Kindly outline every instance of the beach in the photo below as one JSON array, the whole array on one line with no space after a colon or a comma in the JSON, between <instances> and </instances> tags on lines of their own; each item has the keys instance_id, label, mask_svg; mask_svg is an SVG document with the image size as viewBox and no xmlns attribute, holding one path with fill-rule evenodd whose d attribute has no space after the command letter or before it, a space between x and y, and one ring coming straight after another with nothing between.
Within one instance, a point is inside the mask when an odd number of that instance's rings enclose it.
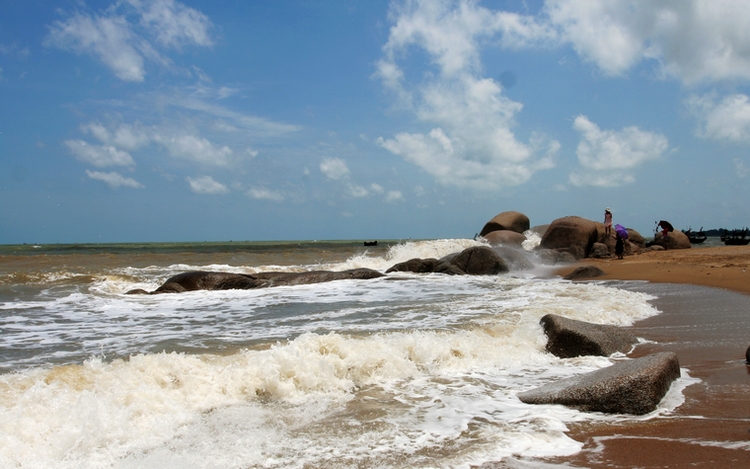
<instances>
[{"instance_id":1,"label":"beach","mask_svg":"<svg viewBox=\"0 0 750 469\"><path fill-rule=\"evenodd\" d=\"M645 281L649 283L630 283L625 287L658 295L653 303L662 313L638 322L630 328L636 335L654 342L639 345L630 356L635 357L658 351L674 351L678 356L681 365L702 382L685 388L685 403L675 410L671 418L626 424L571 425L569 436L584 443L583 450L573 457L555 459L555 463L566 463L578 467L640 468L685 467L747 467L750 462L750 368L745 363L744 353L750 342L750 246L722 246L681 250L653 251L618 259L587 259L578 264L561 269L558 274L565 275L580 265L595 265L604 271L605 275L595 280L616 284L618 280Z\"/></svg>"},{"instance_id":2,"label":"beach","mask_svg":"<svg viewBox=\"0 0 750 469\"><path fill-rule=\"evenodd\" d=\"M173 275L192 270L238 273L336 271L365 267L384 272L394 265L414 258L440 258L483 243L471 238L383 242L368 248L360 241L177 243L0 246L0 467L49 468L219 467L223 468L474 467L725 467L749 462L748 372L744 364L750 295L740 290L747 249L725 248L654 252L618 260L585 260L562 270L538 261L533 248L521 253L534 265L499 275L454 275L393 272L379 278L244 290L193 291L160 295L128 295L130 289L154 290ZM644 416L599 414L553 405L522 404L516 394L539 386L606 367L623 357L579 357L564 360L547 352L539 318L551 312L582 321L630 328L645 341L630 356L662 350L676 351L683 372L654 412ZM584 263L598 264L609 275L592 281L569 282L558 276ZM699 278L734 278L737 291L703 286L677 274L705 273Z\"/></svg>"}]
</instances>

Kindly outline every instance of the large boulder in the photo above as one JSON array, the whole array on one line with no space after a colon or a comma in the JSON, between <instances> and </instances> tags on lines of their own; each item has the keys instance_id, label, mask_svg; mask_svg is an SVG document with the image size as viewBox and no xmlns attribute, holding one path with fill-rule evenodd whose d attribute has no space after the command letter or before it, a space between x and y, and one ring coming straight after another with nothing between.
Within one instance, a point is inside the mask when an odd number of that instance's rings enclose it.
<instances>
[{"instance_id":1,"label":"large boulder","mask_svg":"<svg viewBox=\"0 0 750 469\"><path fill-rule=\"evenodd\" d=\"M526 241L526 237L524 234L509 230L496 230L483 235L483 238L492 246L521 246L524 241Z\"/></svg>"},{"instance_id":2,"label":"large boulder","mask_svg":"<svg viewBox=\"0 0 750 469\"><path fill-rule=\"evenodd\" d=\"M559 404L589 412L597 412L642 415L654 411L674 380L680 377L679 361L673 352L663 352L632 360L618 361L612 366L579 376L561 380L529 391L519 393L517 397L523 402L529 404Z\"/></svg>"},{"instance_id":3,"label":"large boulder","mask_svg":"<svg viewBox=\"0 0 750 469\"><path fill-rule=\"evenodd\" d=\"M475 246L464 250L453 258L450 263L469 275L494 275L508 272L509 268L503 258L492 249L485 246Z\"/></svg>"},{"instance_id":4,"label":"large boulder","mask_svg":"<svg viewBox=\"0 0 750 469\"><path fill-rule=\"evenodd\" d=\"M636 230L630 228L626 228L628 235L628 241L639 248L642 249L646 247L645 241L642 235Z\"/></svg>"},{"instance_id":5,"label":"large boulder","mask_svg":"<svg viewBox=\"0 0 750 469\"><path fill-rule=\"evenodd\" d=\"M597 242L593 244L589 253L589 258L607 258L611 257L610 249L606 243Z\"/></svg>"},{"instance_id":6,"label":"large boulder","mask_svg":"<svg viewBox=\"0 0 750 469\"><path fill-rule=\"evenodd\" d=\"M492 231L507 230L522 234L524 231L528 230L530 226L530 222L528 217L520 212L512 211L506 211L497 215L491 220L485 224L479 236L484 236Z\"/></svg>"},{"instance_id":7,"label":"large boulder","mask_svg":"<svg viewBox=\"0 0 750 469\"><path fill-rule=\"evenodd\" d=\"M597 241L598 232L595 222L578 216L569 216L554 220L550 225L541 240L540 244L540 248L568 252L573 255L576 259L581 259L587 257L593 244Z\"/></svg>"},{"instance_id":8,"label":"large boulder","mask_svg":"<svg viewBox=\"0 0 750 469\"><path fill-rule=\"evenodd\" d=\"M550 249L537 249L534 254L541 264L550 265L568 264L576 262L576 258L568 252L563 252Z\"/></svg>"},{"instance_id":9,"label":"large boulder","mask_svg":"<svg viewBox=\"0 0 750 469\"><path fill-rule=\"evenodd\" d=\"M674 230L676 231L669 232L667 236L663 237L661 232L657 232L652 243L650 244L661 246L666 249L688 249L692 247L688 237L682 231Z\"/></svg>"},{"instance_id":10,"label":"large boulder","mask_svg":"<svg viewBox=\"0 0 750 469\"><path fill-rule=\"evenodd\" d=\"M616 326L596 324L575 320L552 314L546 314L540 321L548 338L546 349L556 356L563 358L569 358L588 355L601 356L609 356L616 352L625 353L629 352L633 345L637 343L637 338L629 332Z\"/></svg>"}]
</instances>

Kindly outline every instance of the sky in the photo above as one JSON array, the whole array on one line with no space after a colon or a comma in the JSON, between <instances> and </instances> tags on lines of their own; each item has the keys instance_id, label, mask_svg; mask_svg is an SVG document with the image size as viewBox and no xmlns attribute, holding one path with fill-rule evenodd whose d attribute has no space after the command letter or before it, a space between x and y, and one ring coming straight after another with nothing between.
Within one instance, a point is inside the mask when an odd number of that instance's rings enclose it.
<instances>
[{"instance_id":1,"label":"sky","mask_svg":"<svg viewBox=\"0 0 750 469\"><path fill-rule=\"evenodd\" d=\"M513 210L526 214L534 227L571 214L603 222L604 207L611 207L616 222L651 236L656 220L667 219L678 229L750 227L750 9L746 0L549 0L545 1L395 0L258 0L243 2L191 0L0 0L0 244L262 240L471 238L497 213Z\"/></svg>"}]
</instances>

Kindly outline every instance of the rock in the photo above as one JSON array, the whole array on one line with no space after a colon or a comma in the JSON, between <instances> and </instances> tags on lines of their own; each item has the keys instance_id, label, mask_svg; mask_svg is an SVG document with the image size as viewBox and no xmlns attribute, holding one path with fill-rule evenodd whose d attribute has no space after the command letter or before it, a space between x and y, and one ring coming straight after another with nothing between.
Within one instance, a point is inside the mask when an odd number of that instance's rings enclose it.
<instances>
[{"instance_id":1,"label":"rock","mask_svg":"<svg viewBox=\"0 0 750 469\"><path fill-rule=\"evenodd\" d=\"M265 286L265 282L251 275L237 274L233 273L198 271L192 271L179 274L169 278L163 285L158 288L154 293L171 293L200 290L252 289Z\"/></svg>"},{"instance_id":2,"label":"rock","mask_svg":"<svg viewBox=\"0 0 750 469\"><path fill-rule=\"evenodd\" d=\"M404 272L427 273L434 272L439 262L437 259L431 258L424 259L414 258L407 261L396 264L388 269L385 273L398 272Z\"/></svg>"},{"instance_id":3,"label":"rock","mask_svg":"<svg viewBox=\"0 0 750 469\"><path fill-rule=\"evenodd\" d=\"M594 222L577 216L569 216L554 220L549 227L542 239L540 245L541 248L552 249L559 251L569 252L577 259L581 259L587 257L593 244L597 239L598 232Z\"/></svg>"},{"instance_id":4,"label":"rock","mask_svg":"<svg viewBox=\"0 0 750 469\"><path fill-rule=\"evenodd\" d=\"M576 262L575 257L571 254L567 252L562 252L550 249L538 249L535 253L535 255L540 262L546 265L553 265L573 263Z\"/></svg>"},{"instance_id":5,"label":"rock","mask_svg":"<svg viewBox=\"0 0 750 469\"><path fill-rule=\"evenodd\" d=\"M497 230L486 234L482 237L487 240L491 246L506 245L517 246L521 246L524 241L526 241L526 236L520 233L508 230Z\"/></svg>"},{"instance_id":6,"label":"rock","mask_svg":"<svg viewBox=\"0 0 750 469\"><path fill-rule=\"evenodd\" d=\"M346 279L368 279L381 277L385 275L375 270L362 268L338 272L324 271L316 271L295 273L283 272L269 272L250 275L220 272L194 271L182 273L169 278L165 283L150 294L171 293L178 293L187 291L206 290L251 289L285 285L293 285L317 283ZM127 294L138 294L149 293L140 289L128 291Z\"/></svg>"},{"instance_id":7,"label":"rock","mask_svg":"<svg viewBox=\"0 0 750 469\"><path fill-rule=\"evenodd\" d=\"M625 353L629 352L633 345L637 343L637 338L629 332L616 326L596 324L575 320L552 314L546 314L540 321L548 338L546 349L552 354L561 358L569 358L588 355L599 356L609 356L616 352Z\"/></svg>"},{"instance_id":8,"label":"rock","mask_svg":"<svg viewBox=\"0 0 750 469\"><path fill-rule=\"evenodd\" d=\"M628 235L628 241L636 246L641 249L646 247L644 238L639 232L635 230L630 228L626 228Z\"/></svg>"},{"instance_id":9,"label":"rock","mask_svg":"<svg viewBox=\"0 0 750 469\"><path fill-rule=\"evenodd\" d=\"M372 269L362 268L357 268L344 271L314 271L293 273L281 272L271 272L254 274L255 277L266 282L268 287L275 286L283 286L308 284L328 282L337 280L360 279L358 280L379 278L385 275Z\"/></svg>"},{"instance_id":10,"label":"rock","mask_svg":"<svg viewBox=\"0 0 750 469\"><path fill-rule=\"evenodd\" d=\"M597 242L593 244L588 256L590 258L607 258L611 257L610 248L604 243Z\"/></svg>"},{"instance_id":11,"label":"rock","mask_svg":"<svg viewBox=\"0 0 750 469\"><path fill-rule=\"evenodd\" d=\"M582 266L577 268L562 278L569 280L576 280L589 279L599 277L605 275L605 272L599 268L595 266Z\"/></svg>"},{"instance_id":12,"label":"rock","mask_svg":"<svg viewBox=\"0 0 750 469\"><path fill-rule=\"evenodd\" d=\"M564 379L517 395L522 402L529 404L559 404L589 412L620 413L642 415L654 411L674 380L680 376L679 361L673 352L663 352L636 359L617 362L612 366L579 376Z\"/></svg>"},{"instance_id":13,"label":"rock","mask_svg":"<svg viewBox=\"0 0 750 469\"><path fill-rule=\"evenodd\" d=\"M746 358L746 363L749 364L750 364L750 347L747 348L745 356Z\"/></svg>"},{"instance_id":14,"label":"rock","mask_svg":"<svg viewBox=\"0 0 750 469\"><path fill-rule=\"evenodd\" d=\"M530 228L530 222L528 217L520 212L512 211L506 211L497 215L491 220L485 224L479 236L484 236L492 231L505 230L511 231L522 234Z\"/></svg>"},{"instance_id":15,"label":"rock","mask_svg":"<svg viewBox=\"0 0 750 469\"><path fill-rule=\"evenodd\" d=\"M508 272L509 268L503 259L494 251L490 248L485 246L476 246L465 249L449 262L467 274L474 275L494 275Z\"/></svg>"},{"instance_id":16,"label":"rock","mask_svg":"<svg viewBox=\"0 0 750 469\"><path fill-rule=\"evenodd\" d=\"M511 247L503 246L500 246L491 248L504 260L510 271L532 270L535 267L533 263L527 258L525 254L518 250Z\"/></svg>"},{"instance_id":17,"label":"rock","mask_svg":"<svg viewBox=\"0 0 750 469\"><path fill-rule=\"evenodd\" d=\"M666 249L688 249L692 247L688 237L682 231L674 230L676 231L669 232L665 239L660 232L656 233L652 245L656 245L661 246Z\"/></svg>"}]
</instances>

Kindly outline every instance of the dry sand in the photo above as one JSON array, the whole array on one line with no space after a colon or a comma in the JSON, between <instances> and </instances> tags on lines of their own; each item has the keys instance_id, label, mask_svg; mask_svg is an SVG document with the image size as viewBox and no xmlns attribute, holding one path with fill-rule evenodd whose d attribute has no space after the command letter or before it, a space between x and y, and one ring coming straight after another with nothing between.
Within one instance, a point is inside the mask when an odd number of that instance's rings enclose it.
<instances>
[{"instance_id":1,"label":"dry sand","mask_svg":"<svg viewBox=\"0 0 750 469\"><path fill-rule=\"evenodd\" d=\"M653 293L660 298L652 302L663 314L640 322L632 328L636 335L656 342L637 347L631 356L635 357L662 350L669 350L677 353L681 366L702 381L684 390L686 401L669 417L628 424L582 424L573 426L568 435L584 444L584 450L575 456L556 459L550 463L595 468L617 468L750 467L750 368L745 363L745 351L750 343L750 246L730 247L722 246L681 250L653 251L639 255L627 256L623 259L587 260L559 271L559 275L565 275L580 265L596 265L607 274L595 280L645 280L651 283L629 283L627 288Z\"/></svg>"}]
</instances>

